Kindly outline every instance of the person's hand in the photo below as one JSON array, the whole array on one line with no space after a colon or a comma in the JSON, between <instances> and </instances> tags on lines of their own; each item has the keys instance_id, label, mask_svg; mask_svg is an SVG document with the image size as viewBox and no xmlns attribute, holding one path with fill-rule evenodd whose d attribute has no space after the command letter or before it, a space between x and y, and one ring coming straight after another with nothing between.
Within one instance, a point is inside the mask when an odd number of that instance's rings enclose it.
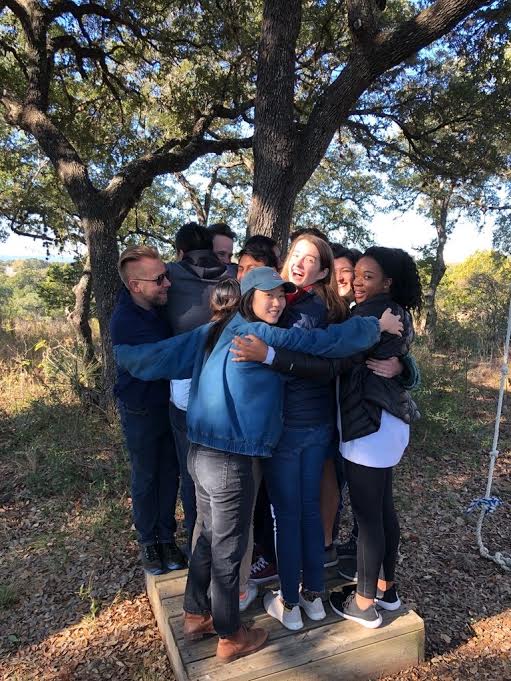
<instances>
[{"instance_id":1,"label":"person's hand","mask_svg":"<svg viewBox=\"0 0 511 681\"><path fill-rule=\"evenodd\" d=\"M266 358L268 350L267 344L256 336L251 334L243 337L234 336L233 345L230 349L230 352L236 356L231 360L237 362L248 361L264 362Z\"/></svg>"},{"instance_id":2,"label":"person's hand","mask_svg":"<svg viewBox=\"0 0 511 681\"><path fill-rule=\"evenodd\" d=\"M392 378L401 374L403 370L403 365L397 357L391 357L391 358L379 360L371 358L366 360L366 366L377 376L388 378Z\"/></svg>"},{"instance_id":3,"label":"person's hand","mask_svg":"<svg viewBox=\"0 0 511 681\"><path fill-rule=\"evenodd\" d=\"M391 308L387 308L382 315L379 320L380 324L380 329L381 333L385 332L385 331L393 335L397 335L401 336L403 329L403 324L399 315L394 315L391 310Z\"/></svg>"}]
</instances>

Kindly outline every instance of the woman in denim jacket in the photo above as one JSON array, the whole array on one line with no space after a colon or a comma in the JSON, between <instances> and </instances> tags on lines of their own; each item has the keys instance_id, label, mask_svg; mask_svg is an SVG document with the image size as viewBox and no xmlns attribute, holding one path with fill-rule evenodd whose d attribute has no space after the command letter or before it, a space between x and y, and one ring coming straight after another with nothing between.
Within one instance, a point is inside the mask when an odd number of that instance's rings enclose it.
<instances>
[{"instance_id":1,"label":"woman in denim jacket","mask_svg":"<svg viewBox=\"0 0 511 681\"><path fill-rule=\"evenodd\" d=\"M228 661L257 650L264 644L268 634L260 629L246 630L239 622L239 566L246 546L253 499L252 456L270 456L282 433L283 379L260 363L237 363L232 361L229 351L234 336L256 333L274 347L282 346L331 357L350 355L374 344L385 329L399 335L402 325L397 317L384 313L381 319L371 318L354 320L322 330L280 329L274 327L285 306L285 289L294 290L294 285L285 283L271 268L256 268L242 280L240 308L224 320L155 344L114 347L116 363L141 380L192 378L187 416L188 437L192 445L188 466L194 480L205 520L195 549L191 558L184 602L185 618L184 631L188 639L216 632L220 637L216 653L221 661ZM207 594L211 585L211 602Z\"/></svg>"}]
</instances>

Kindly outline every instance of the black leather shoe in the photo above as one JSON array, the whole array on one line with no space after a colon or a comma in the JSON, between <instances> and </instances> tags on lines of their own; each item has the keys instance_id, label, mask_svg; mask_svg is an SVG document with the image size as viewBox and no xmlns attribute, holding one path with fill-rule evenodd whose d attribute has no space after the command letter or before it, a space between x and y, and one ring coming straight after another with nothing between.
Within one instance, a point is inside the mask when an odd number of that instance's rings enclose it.
<instances>
[{"instance_id":1,"label":"black leather shoe","mask_svg":"<svg viewBox=\"0 0 511 681\"><path fill-rule=\"evenodd\" d=\"M159 575L163 574L167 571L162 562L158 548L158 545L154 544L152 545L146 545L141 547L141 557L144 570L150 574L155 575Z\"/></svg>"},{"instance_id":2,"label":"black leather shoe","mask_svg":"<svg viewBox=\"0 0 511 681\"><path fill-rule=\"evenodd\" d=\"M161 543L159 545L161 560L165 569L171 571L187 568L187 559L183 553L175 543Z\"/></svg>"}]
</instances>

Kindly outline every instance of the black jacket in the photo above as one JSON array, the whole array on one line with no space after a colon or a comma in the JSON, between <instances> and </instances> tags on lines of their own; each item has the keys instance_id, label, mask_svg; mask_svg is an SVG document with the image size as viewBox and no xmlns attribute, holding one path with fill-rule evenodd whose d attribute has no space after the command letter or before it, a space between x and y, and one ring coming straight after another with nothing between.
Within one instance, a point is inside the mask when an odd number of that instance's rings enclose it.
<instances>
[{"instance_id":1,"label":"black jacket","mask_svg":"<svg viewBox=\"0 0 511 681\"><path fill-rule=\"evenodd\" d=\"M408 392L419 384L420 376L414 360L407 352L413 337L413 329L410 316L386 296L378 296L371 300L353 309L353 315L379 317L386 307L390 307L404 317L405 330L402 337L383 334L380 343L364 353L349 358L330 360L280 348L276 350L275 357L271 366L274 370L291 375L328 382L341 375L341 407L343 438L345 441L375 432L379 429L381 420L381 408L385 409L408 423L419 415L416 407ZM387 379L377 376L365 366L365 360L369 357L384 359L395 356L400 357L405 367L403 374L392 379Z\"/></svg>"},{"instance_id":2,"label":"black jacket","mask_svg":"<svg viewBox=\"0 0 511 681\"><path fill-rule=\"evenodd\" d=\"M343 441L350 441L378 431L381 424L382 408L407 423L411 422L418 414L415 404L399 380L379 377L365 365L366 358L370 356L376 359L401 358L407 354L414 336L413 325L410 315L406 312L386 294L382 294L354 307L351 316L372 316L379 317L388 306L394 314L400 314L404 325L402 336L383 333L378 344L365 353L361 353L352 359L353 365L340 382L340 404Z\"/></svg>"},{"instance_id":3,"label":"black jacket","mask_svg":"<svg viewBox=\"0 0 511 681\"><path fill-rule=\"evenodd\" d=\"M188 252L180 262L168 263L167 268L171 284L168 293L166 314L174 336L194 329L201 325L209 322L211 318L210 299L212 290L218 282L230 278L226 265L222 264L210 250L198 250Z\"/></svg>"}]
</instances>

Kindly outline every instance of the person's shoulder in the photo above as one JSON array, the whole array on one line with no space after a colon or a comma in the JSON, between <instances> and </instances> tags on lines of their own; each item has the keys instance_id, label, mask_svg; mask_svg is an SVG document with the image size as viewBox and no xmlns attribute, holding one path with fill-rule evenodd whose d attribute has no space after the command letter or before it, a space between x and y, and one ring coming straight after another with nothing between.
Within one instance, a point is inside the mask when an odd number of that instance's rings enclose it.
<instances>
[{"instance_id":1,"label":"person's shoulder","mask_svg":"<svg viewBox=\"0 0 511 681\"><path fill-rule=\"evenodd\" d=\"M166 264L167 271L172 279L172 276L177 277L185 276L189 274L186 268L179 262L175 262L171 261Z\"/></svg>"},{"instance_id":2,"label":"person's shoulder","mask_svg":"<svg viewBox=\"0 0 511 681\"><path fill-rule=\"evenodd\" d=\"M130 295L124 288L119 292L111 317L111 324L116 324L120 323L131 315L133 311L133 303Z\"/></svg>"}]
</instances>

